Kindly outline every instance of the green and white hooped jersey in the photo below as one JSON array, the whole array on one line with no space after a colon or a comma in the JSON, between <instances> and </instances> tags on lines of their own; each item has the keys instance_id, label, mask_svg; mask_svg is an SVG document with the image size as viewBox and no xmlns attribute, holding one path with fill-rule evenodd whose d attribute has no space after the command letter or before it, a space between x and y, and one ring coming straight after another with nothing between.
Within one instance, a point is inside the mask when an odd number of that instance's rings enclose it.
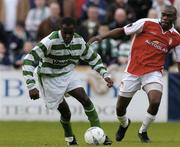
<instances>
[{"instance_id":1,"label":"green and white hooped jersey","mask_svg":"<svg viewBox=\"0 0 180 147\"><path fill-rule=\"evenodd\" d=\"M36 66L37 61L39 63L38 70L39 74L53 77L54 76L62 76L67 73L68 73L74 69L76 64L78 64L79 60L80 59L81 59L89 63L90 66L95 70L102 76L107 72L106 68L105 68L99 55L91 49L89 47L86 43L82 37L75 33L72 40L70 44L68 45L65 44L60 31L55 31L43 39L34 47L30 53L25 56L23 66L22 68L23 72L23 76L25 77L27 86L29 89L33 89L35 85L35 79L33 75L35 69L37 65Z\"/></svg>"}]
</instances>

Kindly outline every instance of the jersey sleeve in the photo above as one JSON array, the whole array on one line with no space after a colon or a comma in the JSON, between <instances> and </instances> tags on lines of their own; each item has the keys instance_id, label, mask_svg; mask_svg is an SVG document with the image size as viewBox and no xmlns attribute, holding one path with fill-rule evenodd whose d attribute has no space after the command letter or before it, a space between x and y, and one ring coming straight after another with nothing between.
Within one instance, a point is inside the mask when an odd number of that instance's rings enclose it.
<instances>
[{"instance_id":1,"label":"jersey sleeve","mask_svg":"<svg viewBox=\"0 0 180 147\"><path fill-rule=\"evenodd\" d=\"M30 53L29 53L24 57L22 69L24 78L25 78L26 82L27 88L30 90L34 88L35 88L35 79L33 75L34 73L35 68L37 67L42 58L44 58L44 56L48 54L48 50L50 49L51 39L50 41L49 37L47 37L42 40L32 49Z\"/></svg>"},{"instance_id":2,"label":"jersey sleeve","mask_svg":"<svg viewBox=\"0 0 180 147\"><path fill-rule=\"evenodd\" d=\"M174 50L175 52L175 54L176 62L180 62L180 45L176 46Z\"/></svg>"},{"instance_id":3,"label":"jersey sleeve","mask_svg":"<svg viewBox=\"0 0 180 147\"><path fill-rule=\"evenodd\" d=\"M141 19L133 23L129 24L125 26L124 25L124 30L126 35L129 35L142 32L145 21L145 19Z\"/></svg>"},{"instance_id":4,"label":"jersey sleeve","mask_svg":"<svg viewBox=\"0 0 180 147\"><path fill-rule=\"evenodd\" d=\"M92 68L92 69L97 71L102 77L106 77L107 73L107 69L106 68L102 62L102 60L99 54L94 51L93 49L89 47L89 45L85 43L83 46L83 52L80 58L84 61L88 63Z\"/></svg>"}]
</instances>

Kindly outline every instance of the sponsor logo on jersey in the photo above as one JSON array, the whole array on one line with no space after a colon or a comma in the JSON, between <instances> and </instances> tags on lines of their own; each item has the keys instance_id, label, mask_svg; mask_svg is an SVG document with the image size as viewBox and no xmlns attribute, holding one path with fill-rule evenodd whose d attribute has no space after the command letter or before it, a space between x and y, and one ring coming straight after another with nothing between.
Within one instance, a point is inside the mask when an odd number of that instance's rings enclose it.
<instances>
[{"instance_id":1,"label":"sponsor logo on jersey","mask_svg":"<svg viewBox=\"0 0 180 147\"><path fill-rule=\"evenodd\" d=\"M157 49L162 51L163 52L167 53L168 52L168 48L167 45L156 40L146 40L145 42L149 45L150 45Z\"/></svg>"},{"instance_id":2,"label":"sponsor logo on jersey","mask_svg":"<svg viewBox=\"0 0 180 147\"><path fill-rule=\"evenodd\" d=\"M64 65L68 63L68 60L53 60L53 64L56 65Z\"/></svg>"}]
</instances>

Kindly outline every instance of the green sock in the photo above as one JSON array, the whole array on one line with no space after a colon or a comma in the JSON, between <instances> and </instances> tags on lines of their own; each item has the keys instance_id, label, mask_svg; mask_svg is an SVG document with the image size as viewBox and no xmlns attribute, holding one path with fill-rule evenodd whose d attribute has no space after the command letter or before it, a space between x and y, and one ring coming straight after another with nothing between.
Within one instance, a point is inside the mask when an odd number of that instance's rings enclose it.
<instances>
[{"instance_id":1,"label":"green sock","mask_svg":"<svg viewBox=\"0 0 180 147\"><path fill-rule=\"evenodd\" d=\"M98 116L98 115L92 102L91 103L89 106L85 107L84 108L84 109L89 121L90 121L90 125L92 126L96 126L100 127L100 122Z\"/></svg>"},{"instance_id":2,"label":"green sock","mask_svg":"<svg viewBox=\"0 0 180 147\"><path fill-rule=\"evenodd\" d=\"M69 137L73 136L73 134L70 121L68 121L60 120L60 122L64 130L64 133L65 137Z\"/></svg>"}]
</instances>

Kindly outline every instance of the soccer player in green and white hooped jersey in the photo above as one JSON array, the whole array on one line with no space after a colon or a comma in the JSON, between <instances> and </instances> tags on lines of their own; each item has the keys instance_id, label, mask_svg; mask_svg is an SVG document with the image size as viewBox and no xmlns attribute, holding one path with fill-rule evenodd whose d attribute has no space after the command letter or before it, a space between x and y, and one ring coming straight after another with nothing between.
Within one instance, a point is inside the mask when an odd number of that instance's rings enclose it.
<instances>
[{"instance_id":1,"label":"soccer player in green and white hooped jersey","mask_svg":"<svg viewBox=\"0 0 180 147\"><path fill-rule=\"evenodd\" d=\"M110 76L107 71L102 62L100 57L97 53L90 49L82 37L75 33L75 28L76 22L71 18L67 17L62 20L61 26L61 30L52 32L51 34L43 39L34 47L30 53L26 55L24 59L24 63L22 68L24 77L25 77L27 86L29 90L29 95L31 99L35 100L39 98L39 91L36 87L34 75L35 70L37 61L39 61L38 71L39 79L40 90L45 102L48 109L56 109L60 112L61 116L60 121L64 130L65 137L65 141L67 141L68 145L73 145L77 144L75 137L70 124L71 113L68 105L64 98L64 95L66 92L78 100L82 104L91 126L96 126L100 127L100 122L96 111L93 104L90 99L85 92L80 80L76 74L74 69L80 58L81 59L88 62L90 66L100 74L104 79L107 83L107 87L112 87L113 83ZM109 145L113 143L106 135L105 145Z\"/></svg>"}]
</instances>

